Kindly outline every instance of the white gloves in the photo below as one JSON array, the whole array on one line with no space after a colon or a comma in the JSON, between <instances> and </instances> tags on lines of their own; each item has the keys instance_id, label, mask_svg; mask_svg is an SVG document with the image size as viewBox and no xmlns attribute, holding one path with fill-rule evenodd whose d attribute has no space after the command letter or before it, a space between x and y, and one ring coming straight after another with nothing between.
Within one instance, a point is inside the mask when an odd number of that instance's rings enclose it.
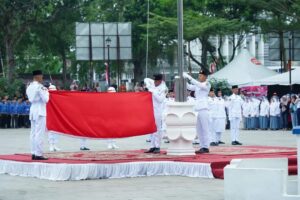
<instances>
[{"instance_id":1,"label":"white gloves","mask_svg":"<svg viewBox=\"0 0 300 200\"><path fill-rule=\"evenodd\" d=\"M144 81L144 82L146 86L146 89L147 87L149 91L153 89L155 87L154 84L154 80L153 80L149 78L145 78Z\"/></svg>"},{"instance_id":2,"label":"white gloves","mask_svg":"<svg viewBox=\"0 0 300 200\"><path fill-rule=\"evenodd\" d=\"M193 79L188 73L184 72L183 73L183 77L187 79L192 80Z\"/></svg>"}]
</instances>

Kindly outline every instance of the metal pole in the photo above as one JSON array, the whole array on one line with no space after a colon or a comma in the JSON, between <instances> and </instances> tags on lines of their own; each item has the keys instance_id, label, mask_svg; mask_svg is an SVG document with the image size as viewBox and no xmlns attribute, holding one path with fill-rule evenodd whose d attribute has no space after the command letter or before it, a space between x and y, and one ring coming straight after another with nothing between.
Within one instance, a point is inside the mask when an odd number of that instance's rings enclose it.
<instances>
[{"instance_id":1,"label":"metal pole","mask_svg":"<svg viewBox=\"0 0 300 200\"><path fill-rule=\"evenodd\" d=\"M291 32L290 30L289 37L289 78L290 92L291 95L292 91L292 80L291 73L292 69L291 71L292 63L292 54L291 50L292 38L293 37Z\"/></svg>"},{"instance_id":2,"label":"metal pole","mask_svg":"<svg viewBox=\"0 0 300 200\"><path fill-rule=\"evenodd\" d=\"M120 67L120 41L119 30L118 26L119 28L119 24L117 24L117 74L118 72L117 76L117 80L118 78L117 83L119 89L120 87L120 82L121 84L120 78L121 80Z\"/></svg>"},{"instance_id":3,"label":"metal pole","mask_svg":"<svg viewBox=\"0 0 300 200\"><path fill-rule=\"evenodd\" d=\"M178 26L178 64L179 80L175 82L175 87L177 87L178 94L176 96L176 101L182 102L186 101L186 96L184 95L186 91L185 90L185 81L183 77L183 68L184 62L183 64L184 59L183 48L183 0L177 0L177 8Z\"/></svg>"},{"instance_id":4,"label":"metal pole","mask_svg":"<svg viewBox=\"0 0 300 200\"><path fill-rule=\"evenodd\" d=\"M107 72L108 76L107 74L108 78L108 88L110 85L110 46L108 43L107 47L108 51L108 63L107 61L108 68Z\"/></svg>"},{"instance_id":5,"label":"metal pole","mask_svg":"<svg viewBox=\"0 0 300 200\"><path fill-rule=\"evenodd\" d=\"M90 89L92 89L93 85L93 73L92 58L93 60L92 51L92 45L91 30L91 25L89 21L89 66L90 64L89 68L89 72L90 84Z\"/></svg>"}]
</instances>

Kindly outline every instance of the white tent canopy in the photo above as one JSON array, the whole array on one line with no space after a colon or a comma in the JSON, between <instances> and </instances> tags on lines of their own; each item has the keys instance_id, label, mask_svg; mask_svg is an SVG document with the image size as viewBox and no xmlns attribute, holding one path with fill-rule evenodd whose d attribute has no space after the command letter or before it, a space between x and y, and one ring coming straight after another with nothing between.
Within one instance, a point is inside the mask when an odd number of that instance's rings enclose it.
<instances>
[{"instance_id":1,"label":"white tent canopy","mask_svg":"<svg viewBox=\"0 0 300 200\"><path fill-rule=\"evenodd\" d=\"M262 79L249 83L246 84L248 85L254 85L252 86L259 85L289 85L289 72L285 72L285 73L274 75L274 76ZM291 72L291 84L300 84L300 68L297 68L293 70Z\"/></svg>"},{"instance_id":2,"label":"white tent canopy","mask_svg":"<svg viewBox=\"0 0 300 200\"><path fill-rule=\"evenodd\" d=\"M250 54L248 50L244 49L234 58L235 59L223 68L214 74L213 74L208 78L214 78L220 80L227 80L230 85L242 85L254 82L254 81L273 76L277 74L277 73L267 68L262 65L259 65L255 64L256 59L252 56Z\"/></svg>"}]
</instances>

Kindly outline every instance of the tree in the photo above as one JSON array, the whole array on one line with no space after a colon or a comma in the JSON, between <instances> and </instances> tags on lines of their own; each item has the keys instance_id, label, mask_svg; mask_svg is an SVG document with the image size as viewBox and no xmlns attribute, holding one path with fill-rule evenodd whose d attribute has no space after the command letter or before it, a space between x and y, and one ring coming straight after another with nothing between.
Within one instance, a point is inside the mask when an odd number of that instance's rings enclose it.
<instances>
[{"instance_id":1,"label":"tree","mask_svg":"<svg viewBox=\"0 0 300 200\"><path fill-rule=\"evenodd\" d=\"M299 29L299 23L293 12L292 13L286 12L282 12L287 8L296 8L297 6L295 5L296 1L288 0L274 0L266 1L262 0L259 4L260 5L259 9L260 9L261 16L259 18L259 25L261 28L263 33L269 33L278 34L279 38L280 60L282 61L285 71L289 70L288 69L287 58L285 48L284 36L286 32L297 30Z\"/></svg>"},{"instance_id":2,"label":"tree","mask_svg":"<svg viewBox=\"0 0 300 200\"><path fill-rule=\"evenodd\" d=\"M2 26L2 32L1 37L5 51L6 59L7 77L10 83L13 81L15 74L15 65L16 67L15 58L15 49L24 35L29 29L31 27L38 23L51 21L55 16L57 11L56 6L63 4L63 1L57 0L37 1L39 0L26 0L28 1L18 0L12 1L8 0L4 0L0 2L0 23Z\"/></svg>"}]
</instances>

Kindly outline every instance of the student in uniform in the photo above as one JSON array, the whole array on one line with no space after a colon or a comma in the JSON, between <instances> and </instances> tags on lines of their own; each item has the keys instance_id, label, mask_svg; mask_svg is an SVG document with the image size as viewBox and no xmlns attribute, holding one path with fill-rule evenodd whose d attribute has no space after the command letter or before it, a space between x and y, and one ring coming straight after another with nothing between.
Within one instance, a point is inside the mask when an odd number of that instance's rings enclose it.
<instances>
[{"instance_id":1,"label":"student in uniform","mask_svg":"<svg viewBox=\"0 0 300 200\"><path fill-rule=\"evenodd\" d=\"M107 139L107 148L110 149L118 149L120 148L116 145L116 141L113 139ZM107 90L108 93L116 93L116 89L113 87L109 87Z\"/></svg>"},{"instance_id":2,"label":"student in uniform","mask_svg":"<svg viewBox=\"0 0 300 200\"><path fill-rule=\"evenodd\" d=\"M296 125L297 127L297 107L296 103L297 97L296 95L292 95L291 99L290 108L291 117L292 125L293 129Z\"/></svg>"},{"instance_id":3,"label":"student in uniform","mask_svg":"<svg viewBox=\"0 0 300 200\"><path fill-rule=\"evenodd\" d=\"M260 104L260 129L265 130L267 130L269 126L269 117L270 105L268 100L267 97L264 96L262 99L261 103Z\"/></svg>"},{"instance_id":4,"label":"student in uniform","mask_svg":"<svg viewBox=\"0 0 300 200\"><path fill-rule=\"evenodd\" d=\"M155 74L154 77L154 84L151 79L145 79L145 82L148 89L148 91L152 93L153 106L154 112L155 121L157 129L157 131L156 132L152 134L151 141L151 148L143 153L150 153L159 154L160 152L160 148L162 137L163 132L162 131L163 117L165 98L166 100L166 95L165 90L166 92L166 86L163 80L163 75L161 74Z\"/></svg>"},{"instance_id":5,"label":"student in uniform","mask_svg":"<svg viewBox=\"0 0 300 200\"><path fill-rule=\"evenodd\" d=\"M220 144L225 144L225 143L221 141L221 134L225 132L226 120L225 103L225 102L222 96L222 92L219 88L219 90L217 90L216 104L216 111L215 118L214 123L215 121L214 128L214 129L216 137L215 143Z\"/></svg>"},{"instance_id":6,"label":"student in uniform","mask_svg":"<svg viewBox=\"0 0 300 200\"><path fill-rule=\"evenodd\" d=\"M0 128L4 128L4 117L3 113L4 105L1 98L0 99Z\"/></svg>"},{"instance_id":7,"label":"student in uniform","mask_svg":"<svg viewBox=\"0 0 300 200\"><path fill-rule=\"evenodd\" d=\"M242 106L243 102L242 98L238 95L239 90L237 85L233 85L235 86L232 86L232 92L233 94L229 97L228 101L228 105L229 115L230 125L232 145L242 145L241 141L240 143L239 140L239 131L240 123L242 116Z\"/></svg>"},{"instance_id":8,"label":"student in uniform","mask_svg":"<svg viewBox=\"0 0 300 200\"><path fill-rule=\"evenodd\" d=\"M9 107L11 119L11 128L19 128L18 125L18 118L17 107L18 107L16 99L14 98L13 102L12 100Z\"/></svg>"},{"instance_id":9,"label":"student in uniform","mask_svg":"<svg viewBox=\"0 0 300 200\"><path fill-rule=\"evenodd\" d=\"M187 78L191 83L192 84L187 84L187 89L191 91L195 91L195 96L196 100L195 111L198 112L196 129L198 137L200 141L200 149L195 152L197 154L209 153L210 138L209 133L209 121L208 100L208 94L210 90L211 86L209 82L207 80L208 72L202 69L199 73L198 80L193 79L191 76L186 73L183 74L184 78Z\"/></svg>"},{"instance_id":10,"label":"student in uniform","mask_svg":"<svg viewBox=\"0 0 300 200\"><path fill-rule=\"evenodd\" d=\"M209 128L210 142L210 146L218 146L218 142L216 138L215 128L215 124L217 112L217 107L216 102L215 93L213 88L210 88L210 90L208 98L208 104L209 122Z\"/></svg>"},{"instance_id":11,"label":"student in uniform","mask_svg":"<svg viewBox=\"0 0 300 200\"><path fill-rule=\"evenodd\" d=\"M244 128L245 130L249 130L250 128L250 120L251 122L250 116L250 112L251 106L250 99L247 97L245 97L245 98L242 105L242 112L244 124Z\"/></svg>"},{"instance_id":12,"label":"student in uniform","mask_svg":"<svg viewBox=\"0 0 300 200\"><path fill-rule=\"evenodd\" d=\"M31 104L28 99L27 97L25 100L25 101L23 109L23 112L22 112L24 116L24 124L25 128L30 128L30 121L29 117Z\"/></svg>"},{"instance_id":13,"label":"student in uniform","mask_svg":"<svg viewBox=\"0 0 300 200\"><path fill-rule=\"evenodd\" d=\"M279 107L276 97L272 97L271 99L270 106L270 112L269 110L270 116L270 129L273 130L278 130L279 128L278 111L278 107Z\"/></svg>"},{"instance_id":14,"label":"student in uniform","mask_svg":"<svg viewBox=\"0 0 300 200\"><path fill-rule=\"evenodd\" d=\"M58 134L55 133L55 132L47 130L48 134L49 150L51 152L60 151L61 149L57 146L58 142ZM50 83L48 87L48 90L51 91L55 91L57 90L55 85L53 85Z\"/></svg>"},{"instance_id":15,"label":"student in uniform","mask_svg":"<svg viewBox=\"0 0 300 200\"><path fill-rule=\"evenodd\" d=\"M43 79L43 75L41 70L35 70L37 71L33 71L33 80L30 84L26 90L26 93L30 102L31 102L30 112L31 130L30 138L31 144L31 148L32 160L46 160L48 159L43 156L43 136L45 135L46 129L46 105L49 100L49 93L47 88L46 88L42 85Z\"/></svg>"},{"instance_id":16,"label":"student in uniform","mask_svg":"<svg viewBox=\"0 0 300 200\"><path fill-rule=\"evenodd\" d=\"M19 129L20 128L24 127L24 115L23 113L25 104L24 103L22 100L22 98L19 98L17 102L17 111L18 119L17 124Z\"/></svg>"}]
</instances>

